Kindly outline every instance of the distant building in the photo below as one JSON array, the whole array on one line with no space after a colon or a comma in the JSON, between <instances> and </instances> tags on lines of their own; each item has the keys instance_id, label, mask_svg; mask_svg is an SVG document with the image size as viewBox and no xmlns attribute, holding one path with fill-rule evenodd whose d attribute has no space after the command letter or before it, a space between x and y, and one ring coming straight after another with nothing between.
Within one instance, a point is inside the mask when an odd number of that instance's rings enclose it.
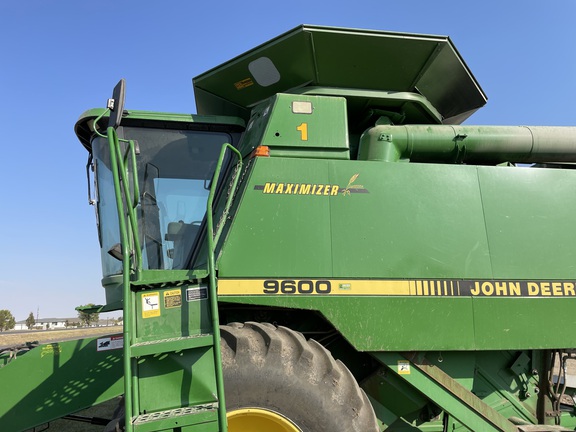
<instances>
[{"instance_id":1,"label":"distant building","mask_svg":"<svg viewBox=\"0 0 576 432\"><path fill-rule=\"evenodd\" d=\"M73 318L44 318L36 319L33 329L43 330L54 329L64 329L70 327L75 327L80 324L78 316ZM92 324L93 327L97 326L99 327L116 325L116 319L112 318L100 319L97 324ZM21 321L17 321L13 330L28 330L25 319ZM122 324L121 318L119 322L119 324Z\"/></svg>"},{"instance_id":2,"label":"distant building","mask_svg":"<svg viewBox=\"0 0 576 432\"><path fill-rule=\"evenodd\" d=\"M35 320L35 324L33 329L40 329L44 330L49 329L63 329L67 328L67 322L68 326L78 322L78 318L40 318ZM28 330L26 323L26 319L21 321L17 321L14 330Z\"/></svg>"}]
</instances>

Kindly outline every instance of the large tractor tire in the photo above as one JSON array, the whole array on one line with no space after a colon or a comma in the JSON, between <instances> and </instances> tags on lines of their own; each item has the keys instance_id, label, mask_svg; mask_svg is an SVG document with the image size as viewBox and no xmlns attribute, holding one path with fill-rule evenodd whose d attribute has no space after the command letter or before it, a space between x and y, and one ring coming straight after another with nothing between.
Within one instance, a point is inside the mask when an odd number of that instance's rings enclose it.
<instances>
[{"instance_id":1,"label":"large tractor tire","mask_svg":"<svg viewBox=\"0 0 576 432\"><path fill-rule=\"evenodd\" d=\"M359 387L354 377L342 362L336 361L326 349L314 340L306 340L303 335L284 327L276 327L269 323L232 324L221 327L223 369L229 432L374 432L379 430L373 409L365 394Z\"/></svg>"}]
</instances>

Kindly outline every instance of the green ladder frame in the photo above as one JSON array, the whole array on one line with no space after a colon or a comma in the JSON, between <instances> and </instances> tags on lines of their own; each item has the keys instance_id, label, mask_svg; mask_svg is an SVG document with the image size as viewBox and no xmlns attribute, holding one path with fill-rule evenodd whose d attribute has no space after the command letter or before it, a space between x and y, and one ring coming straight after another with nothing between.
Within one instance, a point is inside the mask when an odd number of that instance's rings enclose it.
<instances>
[{"instance_id":1,"label":"green ladder frame","mask_svg":"<svg viewBox=\"0 0 576 432\"><path fill-rule=\"evenodd\" d=\"M222 220L226 220L238 182L242 164L242 154L229 143L222 146L209 194L206 213L207 224L208 262L208 277L208 297L211 316L212 333L182 337L176 334L171 338L135 342L137 322L140 318L135 310L138 293L144 286L160 282L164 285L179 286L200 278L198 274L187 271L143 271L136 212L139 201L139 194L135 145L133 141L120 140L114 127L108 127L107 131L118 215L121 245L123 272L122 277L124 317L123 335L124 339L123 357L124 375L126 432L151 432L165 430L216 432L227 432L227 427L221 359L219 321L215 267L215 249L225 224L220 224L214 233L213 214L214 199L226 151L231 150L238 158L228 197L222 213ZM205 350L207 347L213 350L213 369L216 386L216 402L149 412L140 413L138 358L145 356L156 356L186 350ZM126 153L122 154L120 141L127 143ZM131 163L132 177L127 171ZM161 276L151 274L161 272Z\"/></svg>"}]
</instances>

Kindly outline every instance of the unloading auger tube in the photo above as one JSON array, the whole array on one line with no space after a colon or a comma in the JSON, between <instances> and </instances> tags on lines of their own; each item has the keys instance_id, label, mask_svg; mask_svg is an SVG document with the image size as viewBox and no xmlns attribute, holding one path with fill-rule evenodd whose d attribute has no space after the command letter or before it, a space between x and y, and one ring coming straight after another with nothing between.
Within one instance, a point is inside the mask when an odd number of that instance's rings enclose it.
<instances>
[{"instance_id":1,"label":"unloading auger tube","mask_svg":"<svg viewBox=\"0 0 576 432\"><path fill-rule=\"evenodd\" d=\"M413 162L442 162L488 164L495 164L507 162L520 163L537 163L552 162L563 163L576 162L576 127L518 126L462 126L440 125L398 125L380 124L367 130L361 137L359 151L359 159L366 160L392 162L402 160L409 160Z\"/></svg>"}]
</instances>

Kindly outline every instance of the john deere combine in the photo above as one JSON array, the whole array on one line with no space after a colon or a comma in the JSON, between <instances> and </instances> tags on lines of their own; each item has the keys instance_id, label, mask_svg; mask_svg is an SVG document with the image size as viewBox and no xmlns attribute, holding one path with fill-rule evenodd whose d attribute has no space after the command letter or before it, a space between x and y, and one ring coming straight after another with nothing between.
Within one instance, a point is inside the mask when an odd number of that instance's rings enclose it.
<instances>
[{"instance_id":1,"label":"john deere combine","mask_svg":"<svg viewBox=\"0 0 576 432\"><path fill-rule=\"evenodd\" d=\"M124 310L124 335L40 346L8 362L0 371L3 392L0 406L1 430L20 431L124 394L116 413L105 420L107 431L357 432L390 431L562 431L576 428L575 383L570 371L576 368L576 170L576 127L498 127L459 125L485 103L487 98L448 37L301 26L193 79L198 116L124 110L124 84L121 80L106 108L87 111L78 120L75 133L89 153L90 200L96 205L106 302L98 311Z\"/></svg>"}]
</instances>

